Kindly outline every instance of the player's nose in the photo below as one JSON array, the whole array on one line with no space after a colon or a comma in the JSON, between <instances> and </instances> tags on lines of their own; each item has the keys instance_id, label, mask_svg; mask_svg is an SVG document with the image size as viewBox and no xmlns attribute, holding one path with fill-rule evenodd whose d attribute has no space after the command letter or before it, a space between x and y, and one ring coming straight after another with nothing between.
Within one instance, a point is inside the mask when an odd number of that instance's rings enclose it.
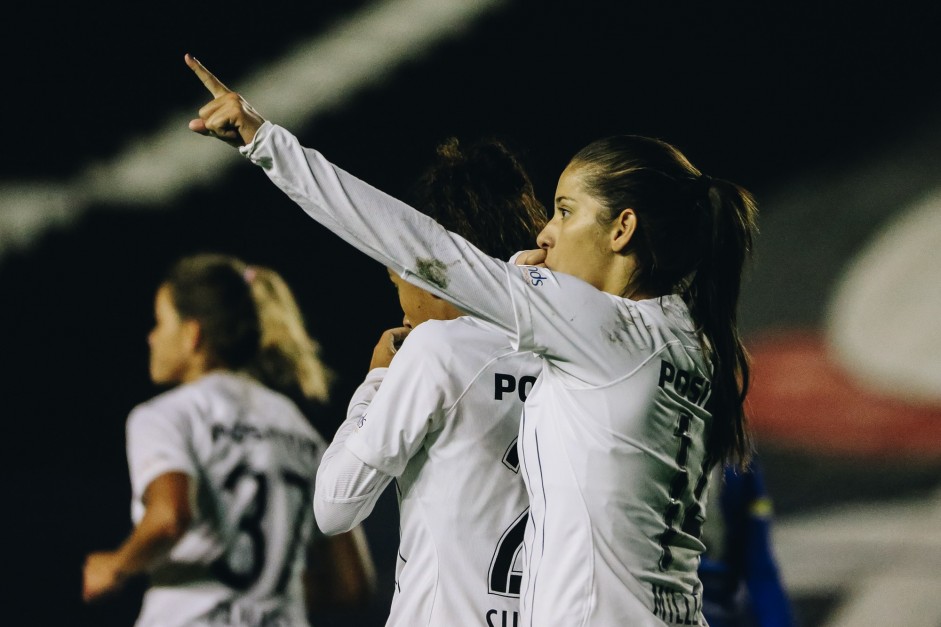
<instances>
[{"instance_id":1,"label":"player's nose","mask_svg":"<svg viewBox=\"0 0 941 627\"><path fill-rule=\"evenodd\" d=\"M540 232L537 236L536 242L539 247L543 249L548 249L554 244L554 239L548 223Z\"/></svg>"}]
</instances>

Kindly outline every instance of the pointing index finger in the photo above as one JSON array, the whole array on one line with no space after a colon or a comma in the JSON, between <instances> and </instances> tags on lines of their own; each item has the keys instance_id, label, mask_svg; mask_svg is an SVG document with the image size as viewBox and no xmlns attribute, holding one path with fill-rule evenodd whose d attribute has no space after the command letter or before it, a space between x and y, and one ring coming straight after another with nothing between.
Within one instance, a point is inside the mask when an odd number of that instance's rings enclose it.
<instances>
[{"instance_id":1,"label":"pointing index finger","mask_svg":"<svg viewBox=\"0 0 941 627\"><path fill-rule=\"evenodd\" d=\"M187 65L197 76L212 95L214 97L219 97L231 91L208 70L194 57L187 53L185 56L185 61Z\"/></svg>"}]
</instances>

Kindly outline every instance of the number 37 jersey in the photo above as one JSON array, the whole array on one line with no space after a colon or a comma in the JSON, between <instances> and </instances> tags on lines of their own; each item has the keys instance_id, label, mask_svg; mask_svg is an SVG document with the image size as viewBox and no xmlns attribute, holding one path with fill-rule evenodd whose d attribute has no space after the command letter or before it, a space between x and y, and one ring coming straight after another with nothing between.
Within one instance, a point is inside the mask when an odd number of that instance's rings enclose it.
<instances>
[{"instance_id":1,"label":"number 37 jersey","mask_svg":"<svg viewBox=\"0 0 941 627\"><path fill-rule=\"evenodd\" d=\"M505 336L476 319L460 318L448 321L429 320L416 327L404 342L359 424L346 441L347 448L364 463L396 478L400 508L400 545L396 571L396 588L387 626L448 625L495 627L517 624L521 576L521 553L529 504L521 476L516 444L524 399L535 383L542 364L532 353L515 353ZM350 416L357 412L357 400L354 396Z\"/></svg>"},{"instance_id":2,"label":"number 37 jersey","mask_svg":"<svg viewBox=\"0 0 941 627\"><path fill-rule=\"evenodd\" d=\"M214 373L165 393L135 408L127 421L127 447L133 494L132 516L136 525L144 514L142 498L147 487L156 477L172 471L189 475L196 489L194 519L189 529L151 575L152 587L146 592L137 625L307 625L301 581L307 543L313 528L311 501L315 474L325 443L291 401L246 376L229 373Z\"/></svg>"}]
</instances>

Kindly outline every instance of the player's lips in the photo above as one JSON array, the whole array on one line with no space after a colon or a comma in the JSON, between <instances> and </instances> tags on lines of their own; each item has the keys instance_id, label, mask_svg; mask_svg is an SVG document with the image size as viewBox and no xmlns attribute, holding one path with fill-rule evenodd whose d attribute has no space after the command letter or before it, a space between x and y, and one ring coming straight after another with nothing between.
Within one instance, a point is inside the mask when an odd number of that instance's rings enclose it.
<instances>
[{"instance_id":1,"label":"player's lips","mask_svg":"<svg viewBox=\"0 0 941 627\"><path fill-rule=\"evenodd\" d=\"M551 251L547 250L545 260L540 264L536 264L540 267L544 267L551 270L553 269L550 260L550 252Z\"/></svg>"}]
</instances>

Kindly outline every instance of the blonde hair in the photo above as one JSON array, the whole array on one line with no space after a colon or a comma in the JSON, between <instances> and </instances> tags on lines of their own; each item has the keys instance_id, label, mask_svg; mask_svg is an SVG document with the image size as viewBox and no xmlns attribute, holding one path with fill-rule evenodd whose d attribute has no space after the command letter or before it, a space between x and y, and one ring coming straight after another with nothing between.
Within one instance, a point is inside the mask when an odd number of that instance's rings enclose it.
<instances>
[{"instance_id":1,"label":"blonde hair","mask_svg":"<svg viewBox=\"0 0 941 627\"><path fill-rule=\"evenodd\" d=\"M307 332L301 312L288 285L276 271L262 266L248 266L243 277L249 285L257 308L261 332L260 353L257 363L257 376L269 386L280 391L298 390L305 398L323 403L329 401L329 387L335 374L320 360L320 346Z\"/></svg>"}]
</instances>

